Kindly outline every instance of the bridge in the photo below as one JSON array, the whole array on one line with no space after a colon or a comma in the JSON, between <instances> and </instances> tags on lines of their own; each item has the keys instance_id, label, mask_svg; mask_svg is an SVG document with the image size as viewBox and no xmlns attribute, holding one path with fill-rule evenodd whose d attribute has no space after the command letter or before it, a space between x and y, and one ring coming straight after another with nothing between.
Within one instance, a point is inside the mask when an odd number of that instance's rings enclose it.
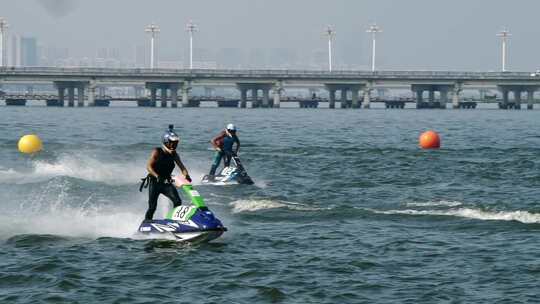
<instances>
[{"instance_id":1,"label":"bridge","mask_svg":"<svg viewBox=\"0 0 540 304\"><path fill-rule=\"evenodd\" d=\"M513 108L520 109L523 95L526 92L527 108L532 110L534 102L534 93L540 89L540 74L526 72L468 72L446 71L334 71L284 70L232 70L220 69L216 70L202 69L119 69L97 68L24 68L2 67L0 71L0 84L53 84L57 91L56 100L57 105L75 106L76 96L78 106L96 106L96 96L103 96L105 88L111 86L130 86L135 88L135 100L147 100L149 105L157 105L159 90L161 107L177 107L180 99L183 107L192 106L194 98L190 98L190 92L194 86L215 87L235 87L239 92L238 106L242 108L247 107L249 91L253 107L279 107L284 98L283 91L289 88L315 88L328 90L328 106L334 109L338 100L342 108L369 108L372 101L372 93L373 89L401 87L410 89L413 93L417 108L446 108L450 100L453 108L468 107L461 97L463 89L481 88L500 90L502 97L499 107L503 109ZM145 89L150 93L148 97L142 96ZM340 100L335 99L338 91ZM97 94L95 90L103 90Z\"/></svg>"}]
</instances>

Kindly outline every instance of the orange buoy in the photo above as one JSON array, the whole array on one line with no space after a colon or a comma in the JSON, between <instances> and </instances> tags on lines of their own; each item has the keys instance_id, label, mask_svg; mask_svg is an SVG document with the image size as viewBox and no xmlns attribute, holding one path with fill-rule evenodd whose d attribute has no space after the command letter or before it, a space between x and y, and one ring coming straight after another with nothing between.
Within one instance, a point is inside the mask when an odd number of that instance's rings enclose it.
<instances>
[{"instance_id":1,"label":"orange buoy","mask_svg":"<svg viewBox=\"0 0 540 304\"><path fill-rule=\"evenodd\" d=\"M419 138L419 144L421 148L426 149L439 149L440 147L440 138L438 134L434 131L429 131L423 132Z\"/></svg>"}]
</instances>

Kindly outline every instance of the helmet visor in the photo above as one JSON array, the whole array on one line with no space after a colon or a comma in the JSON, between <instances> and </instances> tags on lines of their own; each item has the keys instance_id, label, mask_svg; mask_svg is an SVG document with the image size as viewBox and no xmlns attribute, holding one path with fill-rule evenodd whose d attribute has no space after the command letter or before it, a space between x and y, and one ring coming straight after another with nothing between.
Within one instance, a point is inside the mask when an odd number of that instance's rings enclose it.
<instances>
[{"instance_id":1,"label":"helmet visor","mask_svg":"<svg viewBox=\"0 0 540 304\"><path fill-rule=\"evenodd\" d=\"M169 141L169 142L165 144L169 149L174 150L176 149L179 143L179 141Z\"/></svg>"}]
</instances>

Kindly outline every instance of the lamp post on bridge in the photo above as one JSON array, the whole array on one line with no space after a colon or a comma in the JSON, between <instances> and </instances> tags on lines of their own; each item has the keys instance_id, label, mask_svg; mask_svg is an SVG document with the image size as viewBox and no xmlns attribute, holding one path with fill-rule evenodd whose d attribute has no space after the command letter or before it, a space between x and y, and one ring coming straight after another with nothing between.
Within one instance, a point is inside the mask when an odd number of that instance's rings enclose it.
<instances>
[{"instance_id":1,"label":"lamp post on bridge","mask_svg":"<svg viewBox=\"0 0 540 304\"><path fill-rule=\"evenodd\" d=\"M510 32L506 29L504 29L496 35L499 37L501 37L502 43L502 72L506 72L506 66L507 46L507 41L510 36L511 36Z\"/></svg>"},{"instance_id":2,"label":"lamp post on bridge","mask_svg":"<svg viewBox=\"0 0 540 304\"><path fill-rule=\"evenodd\" d=\"M155 58L155 39L157 35L160 31L159 27L153 23L152 23L145 28L145 32L150 34L151 36L151 41L150 60L150 68L154 70Z\"/></svg>"},{"instance_id":3,"label":"lamp post on bridge","mask_svg":"<svg viewBox=\"0 0 540 304\"><path fill-rule=\"evenodd\" d=\"M187 32L189 32L190 38L190 47L189 51L190 61L190 69L193 69L193 38L194 32L196 32L198 30L197 25L192 22L194 21L190 21L187 25Z\"/></svg>"},{"instance_id":4,"label":"lamp post on bridge","mask_svg":"<svg viewBox=\"0 0 540 304\"><path fill-rule=\"evenodd\" d=\"M382 31L379 26L375 25L377 24L372 24L368 30L365 32L371 33L372 35L372 52L371 67L371 71L373 72L375 71L376 53L376 38L377 34L382 32Z\"/></svg>"},{"instance_id":5,"label":"lamp post on bridge","mask_svg":"<svg viewBox=\"0 0 540 304\"><path fill-rule=\"evenodd\" d=\"M328 63L329 71L332 72L332 58L333 60L332 53L333 48L332 43L334 38L336 34L335 30L333 29L331 25L328 25L324 33L328 38Z\"/></svg>"},{"instance_id":6,"label":"lamp post on bridge","mask_svg":"<svg viewBox=\"0 0 540 304\"><path fill-rule=\"evenodd\" d=\"M5 34L9 25L5 19L1 17L0 18L0 67L4 67L6 63L5 60L5 54L4 50L5 46Z\"/></svg>"}]
</instances>

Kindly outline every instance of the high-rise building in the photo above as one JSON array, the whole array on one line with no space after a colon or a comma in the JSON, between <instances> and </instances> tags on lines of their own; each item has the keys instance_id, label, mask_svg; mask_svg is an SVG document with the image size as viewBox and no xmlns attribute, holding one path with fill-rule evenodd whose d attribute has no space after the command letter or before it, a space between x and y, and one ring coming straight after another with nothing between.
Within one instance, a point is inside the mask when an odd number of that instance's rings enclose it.
<instances>
[{"instance_id":1,"label":"high-rise building","mask_svg":"<svg viewBox=\"0 0 540 304\"><path fill-rule=\"evenodd\" d=\"M25 67L34 66L38 66L39 62L38 52L37 39L33 37L21 37L21 65Z\"/></svg>"},{"instance_id":2,"label":"high-rise building","mask_svg":"<svg viewBox=\"0 0 540 304\"><path fill-rule=\"evenodd\" d=\"M21 66L21 37L17 35L12 35L10 41L11 39L11 41L8 47L8 63L10 66L19 67Z\"/></svg>"}]
</instances>

